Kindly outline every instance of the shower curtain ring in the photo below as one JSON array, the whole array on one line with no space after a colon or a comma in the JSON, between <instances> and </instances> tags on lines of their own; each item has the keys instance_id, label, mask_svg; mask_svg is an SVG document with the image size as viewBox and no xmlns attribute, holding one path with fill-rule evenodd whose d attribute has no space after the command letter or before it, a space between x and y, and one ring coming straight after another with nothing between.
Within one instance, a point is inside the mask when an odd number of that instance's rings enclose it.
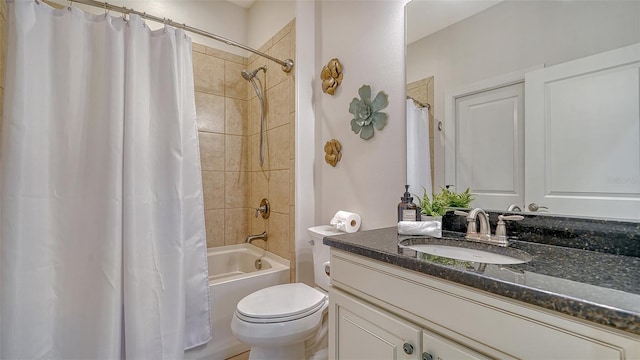
<instances>
[{"instance_id":1,"label":"shower curtain ring","mask_svg":"<svg viewBox=\"0 0 640 360\"><path fill-rule=\"evenodd\" d=\"M68 2L68 6L67 8L70 12L72 9L72 1L70 0Z\"/></svg>"},{"instance_id":2,"label":"shower curtain ring","mask_svg":"<svg viewBox=\"0 0 640 360\"><path fill-rule=\"evenodd\" d=\"M108 4L105 0L104 4L105 16L106 18L108 14Z\"/></svg>"}]
</instances>

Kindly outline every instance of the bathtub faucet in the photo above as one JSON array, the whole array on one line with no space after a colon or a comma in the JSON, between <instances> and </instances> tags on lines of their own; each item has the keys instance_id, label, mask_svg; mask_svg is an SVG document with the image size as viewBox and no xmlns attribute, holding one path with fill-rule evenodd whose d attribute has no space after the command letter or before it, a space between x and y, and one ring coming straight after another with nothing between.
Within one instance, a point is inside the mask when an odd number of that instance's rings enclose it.
<instances>
[{"instance_id":1,"label":"bathtub faucet","mask_svg":"<svg viewBox=\"0 0 640 360\"><path fill-rule=\"evenodd\" d=\"M267 235L266 231L263 232L263 233L255 235L248 235L245 242L247 243L251 243L253 240L260 239L266 241L268 236Z\"/></svg>"}]
</instances>

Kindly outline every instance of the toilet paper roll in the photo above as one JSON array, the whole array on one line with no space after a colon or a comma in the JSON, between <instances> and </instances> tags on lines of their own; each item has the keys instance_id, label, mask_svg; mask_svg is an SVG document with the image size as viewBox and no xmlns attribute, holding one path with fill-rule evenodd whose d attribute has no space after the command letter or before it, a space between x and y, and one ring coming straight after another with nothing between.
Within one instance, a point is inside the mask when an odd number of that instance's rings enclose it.
<instances>
[{"instance_id":1,"label":"toilet paper roll","mask_svg":"<svg viewBox=\"0 0 640 360\"><path fill-rule=\"evenodd\" d=\"M352 233L358 231L360 227L361 223L361 218L358 214L341 210L336 213L330 222L330 224L337 229L348 233Z\"/></svg>"}]
</instances>

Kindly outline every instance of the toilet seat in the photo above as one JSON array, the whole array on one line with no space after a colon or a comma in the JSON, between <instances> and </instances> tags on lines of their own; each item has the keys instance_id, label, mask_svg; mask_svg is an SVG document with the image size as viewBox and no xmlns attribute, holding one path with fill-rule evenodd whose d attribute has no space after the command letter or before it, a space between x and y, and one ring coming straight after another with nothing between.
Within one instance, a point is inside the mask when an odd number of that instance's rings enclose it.
<instances>
[{"instance_id":1,"label":"toilet seat","mask_svg":"<svg viewBox=\"0 0 640 360\"><path fill-rule=\"evenodd\" d=\"M321 292L302 283L289 283L270 287L259 290L242 299L237 305L236 316L242 320L251 323L265 324L270 323L278 323L292 321L307 317L326 307L327 296Z\"/></svg>"}]
</instances>

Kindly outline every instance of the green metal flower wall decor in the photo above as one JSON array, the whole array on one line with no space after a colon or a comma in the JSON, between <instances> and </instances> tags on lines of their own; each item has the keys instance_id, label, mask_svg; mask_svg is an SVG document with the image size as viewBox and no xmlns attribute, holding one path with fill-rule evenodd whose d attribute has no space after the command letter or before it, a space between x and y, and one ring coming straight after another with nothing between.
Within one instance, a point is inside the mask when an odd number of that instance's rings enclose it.
<instances>
[{"instance_id":1,"label":"green metal flower wall decor","mask_svg":"<svg viewBox=\"0 0 640 360\"><path fill-rule=\"evenodd\" d=\"M374 127L378 130L382 130L388 122L388 114L379 111L388 106L388 95L381 90L372 101L371 98L371 89L369 85L363 85L358 91L360 99L354 97L349 106L349 111L354 117L351 121L351 127L353 132L357 134L360 133L360 138L367 140L373 137L374 133Z\"/></svg>"}]
</instances>

